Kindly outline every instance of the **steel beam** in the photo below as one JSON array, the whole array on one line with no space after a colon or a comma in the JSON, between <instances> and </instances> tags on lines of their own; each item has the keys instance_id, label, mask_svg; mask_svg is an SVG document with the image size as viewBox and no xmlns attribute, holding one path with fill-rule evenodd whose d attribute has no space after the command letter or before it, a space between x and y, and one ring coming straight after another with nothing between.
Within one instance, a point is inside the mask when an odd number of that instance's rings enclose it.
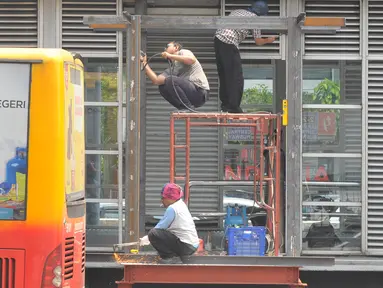
<instances>
[{"instance_id":1,"label":"steel beam","mask_svg":"<svg viewBox=\"0 0 383 288\"><path fill-rule=\"evenodd\" d=\"M305 256L297 257L268 257L236 256L191 256L184 259L184 265L200 265L207 266L205 265L218 266L222 265L243 266L262 266L285 267L306 267L313 266L318 267L322 266L329 267L335 265L335 257L303 257ZM125 266L132 265L137 265L137 263L141 263L145 265L158 265L158 255L139 253L141 254L136 254L124 255L125 261L121 259L120 263Z\"/></svg>"},{"instance_id":2,"label":"steel beam","mask_svg":"<svg viewBox=\"0 0 383 288\"><path fill-rule=\"evenodd\" d=\"M169 269L169 266L144 266L135 264L135 266L124 266L124 280L116 282L119 288L132 288L134 284L144 283L195 284L232 284L239 285L243 284L262 285L284 285L291 288L306 287L307 285L301 282L299 278L299 268L295 267L247 266L243 267L235 266L195 266L173 265Z\"/></svg>"},{"instance_id":3,"label":"steel beam","mask_svg":"<svg viewBox=\"0 0 383 288\"><path fill-rule=\"evenodd\" d=\"M297 17L285 17L263 16L257 17L199 16L162 16L158 15L154 16L147 15L141 16L141 29L159 29L196 30L213 30L225 28L234 29L260 29L265 32L278 34L287 32L289 19L295 19L294 22L301 18L305 20L303 26L305 31L309 32L324 33L336 32L339 28L345 26L340 24L345 23L344 18L306 18L301 14ZM126 15L124 16L84 16L83 23L91 28L101 31L114 31L125 30L130 23L128 19L132 19L133 15ZM314 25L311 29L306 23ZM322 25L315 25L317 23Z\"/></svg>"},{"instance_id":4,"label":"steel beam","mask_svg":"<svg viewBox=\"0 0 383 288\"><path fill-rule=\"evenodd\" d=\"M125 155L126 191L125 198L126 202L125 217L126 233L125 242L135 242L139 241L139 225L140 179L140 80L141 76L140 65L141 35L141 25L140 16L134 16L130 19L132 24L128 26L127 35L127 43L130 43L127 48L126 66L127 68L127 85L126 109L127 113L126 118L126 146Z\"/></svg>"},{"instance_id":5,"label":"steel beam","mask_svg":"<svg viewBox=\"0 0 383 288\"><path fill-rule=\"evenodd\" d=\"M286 162L288 166L286 170L286 227L290 227L286 231L286 252L288 256L300 256L301 248L301 207L301 134L302 128L301 124L302 98L302 44L302 35L301 30L293 19L289 19L288 29L287 54L286 69L287 79L286 86L288 106L288 123L286 135Z\"/></svg>"}]
</instances>

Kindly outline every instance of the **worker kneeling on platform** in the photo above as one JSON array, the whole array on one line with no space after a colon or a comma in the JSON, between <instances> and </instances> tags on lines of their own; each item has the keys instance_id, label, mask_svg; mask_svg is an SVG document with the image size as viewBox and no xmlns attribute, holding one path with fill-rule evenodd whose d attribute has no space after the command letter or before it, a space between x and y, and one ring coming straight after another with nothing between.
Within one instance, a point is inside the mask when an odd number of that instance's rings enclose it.
<instances>
[{"instance_id":1,"label":"worker kneeling on platform","mask_svg":"<svg viewBox=\"0 0 383 288\"><path fill-rule=\"evenodd\" d=\"M168 183L163 188L161 193L162 199L162 204L167 208L163 217L157 225L149 232L147 237L152 245L158 252L161 258L160 263L163 264L181 264L183 256L189 256L195 253L199 245L199 240L194 221L187 206L182 199L183 195L182 189L179 185L172 183ZM145 239L146 237L141 238L141 242L145 245Z\"/></svg>"},{"instance_id":2,"label":"worker kneeling on platform","mask_svg":"<svg viewBox=\"0 0 383 288\"><path fill-rule=\"evenodd\" d=\"M146 56L141 57L146 74L155 85L159 85L159 90L164 99L180 111L192 111L196 108L203 106L208 99L210 87L206 76L200 63L191 51L186 49L183 49L180 43L174 41L167 44L165 50L162 54L162 57L168 60L169 66L163 73L157 76L149 66L147 62Z\"/></svg>"}]
</instances>

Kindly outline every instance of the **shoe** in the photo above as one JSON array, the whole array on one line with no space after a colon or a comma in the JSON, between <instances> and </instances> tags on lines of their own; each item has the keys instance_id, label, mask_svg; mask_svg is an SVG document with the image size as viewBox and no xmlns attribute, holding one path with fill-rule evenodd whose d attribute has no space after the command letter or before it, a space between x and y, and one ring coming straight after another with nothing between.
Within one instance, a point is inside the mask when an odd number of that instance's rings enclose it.
<instances>
[{"instance_id":1,"label":"shoe","mask_svg":"<svg viewBox=\"0 0 383 288\"><path fill-rule=\"evenodd\" d=\"M172 257L170 258L161 258L158 263L161 264L171 265L172 264L183 264L182 260L178 257Z\"/></svg>"},{"instance_id":2,"label":"shoe","mask_svg":"<svg viewBox=\"0 0 383 288\"><path fill-rule=\"evenodd\" d=\"M224 106L221 106L221 112L228 113L243 113L243 111L240 107L234 108L228 108Z\"/></svg>"}]
</instances>

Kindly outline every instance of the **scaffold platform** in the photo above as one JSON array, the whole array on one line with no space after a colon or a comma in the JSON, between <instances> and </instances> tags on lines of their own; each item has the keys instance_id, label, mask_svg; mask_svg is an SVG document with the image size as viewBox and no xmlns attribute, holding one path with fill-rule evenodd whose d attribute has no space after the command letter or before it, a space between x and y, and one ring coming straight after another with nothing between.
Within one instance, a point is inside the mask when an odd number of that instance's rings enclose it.
<instances>
[{"instance_id":1,"label":"scaffold platform","mask_svg":"<svg viewBox=\"0 0 383 288\"><path fill-rule=\"evenodd\" d=\"M121 255L117 257L124 270L124 277L122 281L117 282L119 288L131 288L135 284L151 283L166 284L231 284L242 285L246 284L259 285L284 285L290 288L307 287L307 284L301 282L299 276L299 269L303 266L330 266L334 265L334 258L322 257L264 257L210 256L192 256L184 260L184 264L180 265L169 265L157 264L158 256L143 253L141 254Z\"/></svg>"}]
</instances>

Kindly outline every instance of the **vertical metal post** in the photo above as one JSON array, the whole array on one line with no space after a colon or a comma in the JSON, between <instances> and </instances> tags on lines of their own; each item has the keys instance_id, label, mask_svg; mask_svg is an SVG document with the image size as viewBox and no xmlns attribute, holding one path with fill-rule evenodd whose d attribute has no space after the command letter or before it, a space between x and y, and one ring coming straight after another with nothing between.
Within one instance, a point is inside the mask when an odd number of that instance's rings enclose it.
<instances>
[{"instance_id":1,"label":"vertical metal post","mask_svg":"<svg viewBox=\"0 0 383 288\"><path fill-rule=\"evenodd\" d=\"M263 117L259 120L258 120L260 124L260 153L259 151L260 158L259 156L260 162L259 184L260 190L260 195L261 203L264 203L265 199L263 188L264 188L264 169L265 171L264 162L264 153L265 149L264 140L264 130L263 132L264 126L264 119Z\"/></svg>"},{"instance_id":2,"label":"vertical metal post","mask_svg":"<svg viewBox=\"0 0 383 288\"><path fill-rule=\"evenodd\" d=\"M276 149L275 166L276 173L275 174L275 184L274 195L275 203L274 207L275 223L275 256L279 256L280 240L280 210L281 212L280 206L283 205L280 200L280 192L281 194L280 184L281 162L280 164L281 158L280 148L281 138L281 118L278 113L277 122L276 137L274 145ZM268 152L271 153L271 151Z\"/></svg>"},{"instance_id":3,"label":"vertical metal post","mask_svg":"<svg viewBox=\"0 0 383 288\"><path fill-rule=\"evenodd\" d=\"M126 50L126 95L126 123L125 152L125 237L124 242L130 242L130 228L131 230L129 219L130 214L129 210L130 202L129 204L131 190L129 176L131 171L130 170L129 160L130 156L130 141L128 141L130 138L130 132L129 132L131 112L130 111L131 103L129 99L132 97L133 92L131 86L133 79L133 75L132 71L133 65L131 62L131 58L132 56L134 43L133 42L132 26L129 24L126 34L126 41L127 45Z\"/></svg>"},{"instance_id":4,"label":"vertical metal post","mask_svg":"<svg viewBox=\"0 0 383 288\"><path fill-rule=\"evenodd\" d=\"M190 144L191 146L190 139L190 119L188 116L185 120L185 139L186 141L185 154L185 196L186 204L189 205L190 195L190 189L189 185L190 179Z\"/></svg>"},{"instance_id":5,"label":"vertical metal post","mask_svg":"<svg viewBox=\"0 0 383 288\"><path fill-rule=\"evenodd\" d=\"M300 254L302 241L301 236L301 182L301 176L301 141L302 95L302 53L301 48L302 34L300 29L296 22L296 18L289 18L288 23L288 38L287 65L286 69L287 79L287 91L288 109L289 113L286 140L286 162L289 169L286 170L286 227L289 227L286 232L286 252L288 256L296 256Z\"/></svg>"},{"instance_id":6,"label":"vertical metal post","mask_svg":"<svg viewBox=\"0 0 383 288\"><path fill-rule=\"evenodd\" d=\"M139 241L139 212L140 178L140 73L141 75L140 66L141 34L141 21L140 16L134 15L128 29L127 42L128 47L127 56L127 110L126 127L127 131L126 146L126 169L126 197L125 201L126 233L127 242Z\"/></svg>"},{"instance_id":7,"label":"vertical metal post","mask_svg":"<svg viewBox=\"0 0 383 288\"><path fill-rule=\"evenodd\" d=\"M140 215L140 238L146 234L145 228L146 229L145 223L146 213L145 201L146 197L146 158L146 81L141 81L140 86L141 93L140 98L140 116L141 126L140 145L140 157L141 161L140 166ZM135 0L135 15L147 15L147 0ZM141 51L147 51L146 38L147 40L146 32L145 30L141 32ZM145 72L142 70L141 75L145 78Z\"/></svg>"},{"instance_id":8,"label":"vertical metal post","mask_svg":"<svg viewBox=\"0 0 383 288\"><path fill-rule=\"evenodd\" d=\"M170 178L169 176L170 182L174 183L175 179L175 130L175 119L173 115L174 114L171 114L170 119ZM187 185L188 185L188 183L184 183Z\"/></svg>"}]
</instances>

